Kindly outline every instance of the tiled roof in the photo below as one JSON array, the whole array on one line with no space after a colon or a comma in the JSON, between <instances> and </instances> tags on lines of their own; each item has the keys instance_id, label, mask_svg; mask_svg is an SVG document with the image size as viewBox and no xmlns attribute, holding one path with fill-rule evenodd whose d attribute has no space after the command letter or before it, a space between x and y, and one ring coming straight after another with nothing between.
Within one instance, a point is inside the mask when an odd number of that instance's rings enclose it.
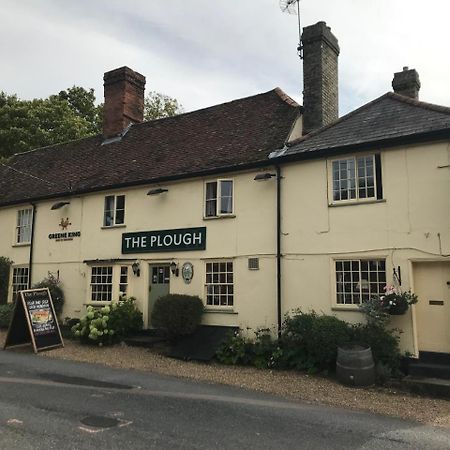
<instances>
[{"instance_id":1,"label":"tiled roof","mask_svg":"<svg viewBox=\"0 0 450 450\"><path fill-rule=\"evenodd\" d=\"M403 139L416 138L420 135L424 136L446 130L450 132L450 108L431 104L412 99L404 96L389 92L375 100L346 115L329 125L289 143L286 149L282 152L276 152L273 156L282 156L297 155L309 153L338 150L372 143L381 146L388 143L392 144Z\"/></svg>"},{"instance_id":2,"label":"tiled roof","mask_svg":"<svg viewBox=\"0 0 450 450\"><path fill-rule=\"evenodd\" d=\"M270 151L283 147L299 111L298 105L278 88L269 92L169 118L133 125L120 141L103 146L101 135L38 149L14 156L8 163L8 167L0 165L0 205L16 203L43 198L100 190L123 185L142 184L160 180L205 173L227 168L244 166L267 160Z\"/></svg>"}]
</instances>

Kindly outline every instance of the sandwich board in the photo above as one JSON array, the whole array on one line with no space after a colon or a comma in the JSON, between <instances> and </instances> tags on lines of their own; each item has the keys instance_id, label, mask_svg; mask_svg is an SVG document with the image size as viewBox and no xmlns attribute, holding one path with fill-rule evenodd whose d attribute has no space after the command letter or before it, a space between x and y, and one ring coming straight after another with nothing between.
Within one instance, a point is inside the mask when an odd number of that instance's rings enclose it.
<instances>
[{"instance_id":1,"label":"sandwich board","mask_svg":"<svg viewBox=\"0 0 450 450\"><path fill-rule=\"evenodd\" d=\"M18 293L4 346L4 349L32 344L35 353L44 350L60 347L64 347L63 341L54 308L50 292L48 288L23 290Z\"/></svg>"}]
</instances>

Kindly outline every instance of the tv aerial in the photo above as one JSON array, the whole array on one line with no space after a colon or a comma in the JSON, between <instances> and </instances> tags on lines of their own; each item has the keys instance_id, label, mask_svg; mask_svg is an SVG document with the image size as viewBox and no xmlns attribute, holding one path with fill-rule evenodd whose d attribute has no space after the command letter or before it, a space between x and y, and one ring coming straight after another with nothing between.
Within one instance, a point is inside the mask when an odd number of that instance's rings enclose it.
<instances>
[{"instance_id":1,"label":"tv aerial","mask_svg":"<svg viewBox=\"0 0 450 450\"><path fill-rule=\"evenodd\" d=\"M298 26L299 42L297 48L297 52L300 59L303 59L303 47L301 41L301 31L300 8L300 0L279 0L279 5L282 12L298 16Z\"/></svg>"}]
</instances>

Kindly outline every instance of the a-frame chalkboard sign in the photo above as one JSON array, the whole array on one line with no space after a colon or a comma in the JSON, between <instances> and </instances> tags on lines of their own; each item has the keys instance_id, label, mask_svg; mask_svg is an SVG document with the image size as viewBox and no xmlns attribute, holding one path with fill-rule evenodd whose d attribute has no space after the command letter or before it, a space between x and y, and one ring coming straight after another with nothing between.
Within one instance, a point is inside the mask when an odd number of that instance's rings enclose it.
<instances>
[{"instance_id":1,"label":"a-frame chalkboard sign","mask_svg":"<svg viewBox=\"0 0 450 450\"><path fill-rule=\"evenodd\" d=\"M60 330L56 316L50 292L48 288L23 290L18 293L4 346L4 349L32 344L35 353L41 351L64 346Z\"/></svg>"}]
</instances>

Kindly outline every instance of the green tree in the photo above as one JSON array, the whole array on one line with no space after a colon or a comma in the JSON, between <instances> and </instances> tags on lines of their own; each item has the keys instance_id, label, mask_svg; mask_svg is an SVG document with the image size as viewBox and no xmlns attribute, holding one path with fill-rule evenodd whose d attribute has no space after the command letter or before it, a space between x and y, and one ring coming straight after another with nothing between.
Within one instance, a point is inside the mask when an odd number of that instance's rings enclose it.
<instances>
[{"instance_id":1,"label":"green tree","mask_svg":"<svg viewBox=\"0 0 450 450\"><path fill-rule=\"evenodd\" d=\"M0 163L5 163L6 159L14 154L37 148L78 139L96 134L101 132L103 104L96 105L94 90L76 86L74 86L44 99L22 100L15 95L9 95L4 92L0 91ZM151 120L175 115L184 111L176 99L160 93L152 91L145 97L144 120Z\"/></svg>"},{"instance_id":2,"label":"green tree","mask_svg":"<svg viewBox=\"0 0 450 450\"><path fill-rule=\"evenodd\" d=\"M182 105L175 99L171 97L161 93L154 91L150 91L147 95L144 100L144 120L147 121L153 120L161 118L170 117L180 114L184 112Z\"/></svg>"},{"instance_id":3,"label":"green tree","mask_svg":"<svg viewBox=\"0 0 450 450\"><path fill-rule=\"evenodd\" d=\"M0 91L0 157L8 157L16 153L20 153L31 149L55 144L88 136L98 132L100 122L94 112L89 113L88 103L92 103L91 107L95 110L93 91L88 91L75 87L62 92L58 95L53 95L45 99L21 100L15 95L9 95Z\"/></svg>"}]
</instances>

